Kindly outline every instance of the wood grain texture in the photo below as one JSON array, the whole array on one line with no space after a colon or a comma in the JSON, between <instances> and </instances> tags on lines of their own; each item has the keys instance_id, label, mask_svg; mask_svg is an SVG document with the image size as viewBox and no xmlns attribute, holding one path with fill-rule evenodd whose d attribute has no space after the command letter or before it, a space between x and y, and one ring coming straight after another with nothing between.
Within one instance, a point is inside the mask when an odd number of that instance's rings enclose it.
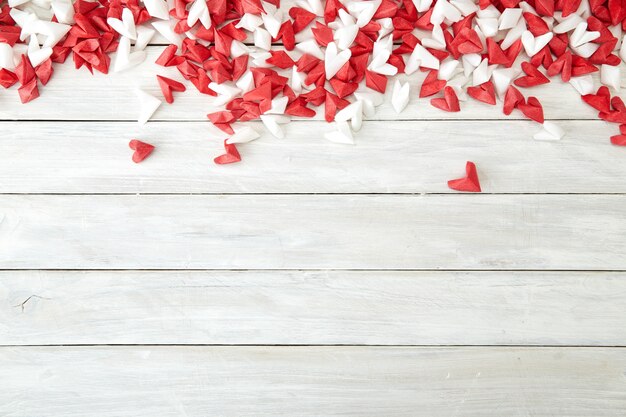
<instances>
[{"instance_id":1,"label":"wood grain texture","mask_svg":"<svg viewBox=\"0 0 626 417\"><path fill-rule=\"evenodd\" d=\"M184 81L176 68L163 68L154 63L164 47L147 47L148 58L144 63L125 72L105 75L99 73L92 75L85 69L75 70L72 65L55 65L55 73L50 83L41 90L41 97L25 105L20 104L16 88L3 93L3 98L0 102L0 120L137 120L139 105L134 89L140 87L162 99L155 75L160 74ZM462 111L458 113L447 113L432 107L427 99L418 99L419 90L425 73L416 73L407 78L411 84L411 101L406 110L399 115L394 111L388 99L380 106L374 119L379 120L416 119L526 119L517 109L511 116L505 116L501 109L502 104L491 106L471 100L461 104ZM524 94L538 97L543 106L546 119L597 119L597 112L582 101L579 94L569 85L565 84L557 78L553 78L551 83L530 89L522 89ZM171 106L164 103L154 116L152 120L206 120L206 114L221 109L211 105L213 99L209 96L200 94L191 83L186 82L187 92L175 94L175 102ZM315 116L319 120L323 120L323 109ZM596 76L596 85L600 85ZM626 71L624 75L626 86ZM391 93L391 88L386 92Z\"/></svg>"},{"instance_id":2,"label":"wood grain texture","mask_svg":"<svg viewBox=\"0 0 626 417\"><path fill-rule=\"evenodd\" d=\"M329 271L206 271L188 272L104 271L82 272L58 271L5 271L0 273L0 345L101 344L249 344L460 345L592 345L625 346L626 336L626 273L472 272Z\"/></svg>"},{"instance_id":3,"label":"wood grain texture","mask_svg":"<svg viewBox=\"0 0 626 417\"><path fill-rule=\"evenodd\" d=\"M2 124L3 134L0 138L0 192L5 193L428 193L456 193L447 187L446 180L463 175L466 160L473 160L478 166L483 190L490 193L626 193L626 149L610 145L609 138L615 128L603 122L589 121L559 122L566 130L566 136L561 142L539 142L530 137L539 127L533 122L511 120L509 130L502 131L502 121L427 121L368 122L357 135L355 146L338 145L323 139L322 132L332 129L330 125L305 121L292 123L285 127L287 137L283 140L275 139L258 123L251 124L264 136L253 143L239 146L244 162L230 166L216 166L211 159L222 153L225 134L217 132L208 122L176 123L150 123L142 128L134 123L109 123L6 122ZM127 143L132 138L140 138L157 146L156 152L140 165L132 163Z\"/></svg>"},{"instance_id":4,"label":"wood grain texture","mask_svg":"<svg viewBox=\"0 0 626 417\"><path fill-rule=\"evenodd\" d=\"M573 416L622 417L626 404L626 349L604 348L429 348L287 347L164 347L92 348L50 347L46 348L1 348L0 355L3 377L0 381L0 414L9 417L34 416L61 417L208 416L238 417L315 416L427 417L438 416Z\"/></svg>"},{"instance_id":5,"label":"wood grain texture","mask_svg":"<svg viewBox=\"0 0 626 417\"><path fill-rule=\"evenodd\" d=\"M0 268L7 269L393 269L516 269L625 270L624 245L626 241L626 195L577 196L573 195L403 195L386 196L280 195L216 196L212 195L173 196L15 196L0 196Z\"/></svg>"}]
</instances>

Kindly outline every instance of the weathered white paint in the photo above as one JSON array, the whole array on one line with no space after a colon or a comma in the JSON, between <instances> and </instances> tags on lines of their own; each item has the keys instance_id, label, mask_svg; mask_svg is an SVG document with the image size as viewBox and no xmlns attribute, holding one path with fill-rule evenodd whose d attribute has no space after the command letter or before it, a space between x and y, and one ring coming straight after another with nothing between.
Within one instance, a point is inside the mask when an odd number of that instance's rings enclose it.
<instances>
[{"instance_id":1,"label":"weathered white paint","mask_svg":"<svg viewBox=\"0 0 626 417\"><path fill-rule=\"evenodd\" d=\"M611 145L609 139L615 128L603 122L589 121L559 122L568 132L561 142L542 142L531 140L531 133L539 128L536 123L525 121L458 121L368 122L358 134L355 146L338 145L324 140L321 133L333 127L324 123L302 121L286 125L286 140L276 139L257 122L251 125L264 135L253 143L239 146L244 162L228 166L216 166L211 159L223 152L223 135L206 122L176 123L150 123L142 128L134 123L109 123L7 122L2 124L3 133L0 137L0 192L9 193L358 193L456 193L447 187L446 181L464 174L465 161L472 160L477 164L483 190L490 193L574 193L626 192L626 149ZM156 145L157 149L150 158L139 165L132 163L127 143L132 138L139 138Z\"/></svg>"},{"instance_id":2,"label":"weathered white paint","mask_svg":"<svg viewBox=\"0 0 626 417\"><path fill-rule=\"evenodd\" d=\"M529 415L536 416L623 417L626 406L626 350L611 348L407 348L332 347L94 347L0 348L0 414L4 416L90 417L179 416L197 417L356 416L362 417L503 416Z\"/></svg>"},{"instance_id":3,"label":"weathered white paint","mask_svg":"<svg viewBox=\"0 0 626 417\"><path fill-rule=\"evenodd\" d=\"M0 273L0 345L37 344L334 344L417 345L593 345L624 346L626 339L626 273L472 272L328 271L159 271L104 271L82 272L60 271L5 271Z\"/></svg>"},{"instance_id":4,"label":"weathered white paint","mask_svg":"<svg viewBox=\"0 0 626 417\"><path fill-rule=\"evenodd\" d=\"M626 195L395 195L391 196L317 195L197 195L95 196L5 195L0 198L0 269L238 269L518 269L625 270L624 246L626 235Z\"/></svg>"},{"instance_id":5,"label":"weathered white paint","mask_svg":"<svg viewBox=\"0 0 626 417\"><path fill-rule=\"evenodd\" d=\"M105 75L98 73L93 75L84 68L77 71L70 65L55 65L55 73L49 84L42 88L40 98L25 105L20 104L16 88L3 92L0 102L0 120L137 120L138 102L134 89L140 87L162 98L156 79L156 73L184 81L177 69L173 67L165 68L154 64L164 47L154 46L146 49L148 57L145 62L127 71ZM448 113L432 107L429 102L430 98L418 99L418 92L426 73L418 72L407 78L411 85L411 100L405 111L398 115L390 104L389 98L378 109L375 119L383 120L440 119L502 119L509 120L526 118L517 110L510 116L502 114L501 103L491 106L471 100L461 104L461 113ZM542 102L546 119L597 119L597 111L585 104L572 86L564 83L557 77L553 77L551 83L530 89L522 89L525 95L535 96ZM200 94L190 82L184 82L188 90L184 93L175 93L175 102L171 105L164 103L153 116L153 120L206 120L206 113L222 109L211 105L212 97ZM315 118L323 120L323 107ZM386 93L391 94L391 87Z\"/></svg>"}]
</instances>

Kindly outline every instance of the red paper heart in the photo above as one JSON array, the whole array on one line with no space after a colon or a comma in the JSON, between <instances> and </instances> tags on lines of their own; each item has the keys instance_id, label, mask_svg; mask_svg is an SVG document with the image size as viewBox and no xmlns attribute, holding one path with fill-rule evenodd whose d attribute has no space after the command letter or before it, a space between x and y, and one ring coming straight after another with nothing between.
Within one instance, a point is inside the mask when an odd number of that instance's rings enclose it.
<instances>
[{"instance_id":1,"label":"red paper heart","mask_svg":"<svg viewBox=\"0 0 626 417\"><path fill-rule=\"evenodd\" d=\"M481 188L477 172L476 166L472 161L467 161L466 166L466 175L465 177L448 181L448 187L452 189L457 191L474 192L481 192Z\"/></svg>"},{"instance_id":2,"label":"red paper heart","mask_svg":"<svg viewBox=\"0 0 626 417\"><path fill-rule=\"evenodd\" d=\"M142 162L145 159L152 153L155 148L153 145L134 139L129 142L129 148L135 151L132 157L133 162L138 163Z\"/></svg>"},{"instance_id":3,"label":"red paper heart","mask_svg":"<svg viewBox=\"0 0 626 417\"><path fill-rule=\"evenodd\" d=\"M445 111L450 112L456 112L460 111L460 107L458 98L453 88L448 86L444 87L444 98L437 98L431 99L431 105Z\"/></svg>"},{"instance_id":4,"label":"red paper heart","mask_svg":"<svg viewBox=\"0 0 626 417\"><path fill-rule=\"evenodd\" d=\"M235 145L233 144L228 144L226 139L224 145L226 153L214 158L214 162L221 165L226 164L235 163L241 161L241 157Z\"/></svg>"},{"instance_id":5,"label":"red paper heart","mask_svg":"<svg viewBox=\"0 0 626 417\"><path fill-rule=\"evenodd\" d=\"M429 72L424 81L421 87L419 97L421 98L431 96L441 91L446 85L446 80L439 80L437 77L438 71L433 71Z\"/></svg>"},{"instance_id":6,"label":"red paper heart","mask_svg":"<svg viewBox=\"0 0 626 417\"><path fill-rule=\"evenodd\" d=\"M477 100L483 102L487 104L496 105L495 89L491 81L488 81L484 83L477 86L469 87L468 86L467 91L468 95Z\"/></svg>"},{"instance_id":7,"label":"red paper heart","mask_svg":"<svg viewBox=\"0 0 626 417\"><path fill-rule=\"evenodd\" d=\"M512 85L508 87L508 88L505 94L503 109L503 113L506 115L510 115L514 108L517 108L520 103L524 103L525 99L521 92Z\"/></svg>"},{"instance_id":8,"label":"red paper heart","mask_svg":"<svg viewBox=\"0 0 626 417\"><path fill-rule=\"evenodd\" d=\"M179 82L163 76L157 75L157 79L162 92L164 97L169 104L174 103L173 92L174 91L182 92L186 90L185 86Z\"/></svg>"},{"instance_id":9,"label":"red paper heart","mask_svg":"<svg viewBox=\"0 0 626 417\"><path fill-rule=\"evenodd\" d=\"M541 104L536 97L531 97L524 103L519 103L517 107L527 117L539 123L543 123L544 121L543 109Z\"/></svg>"},{"instance_id":10,"label":"red paper heart","mask_svg":"<svg viewBox=\"0 0 626 417\"><path fill-rule=\"evenodd\" d=\"M588 94L581 97L583 101L595 109L601 112L610 112L610 92L607 86L602 86L597 90L596 94Z\"/></svg>"},{"instance_id":11,"label":"red paper heart","mask_svg":"<svg viewBox=\"0 0 626 417\"><path fill-rule=\"evenodd\" d=\"M550 82L550 80L533 65L527 62L522 62L521 66L523 70L527 75L519 78L514 81L514 85L521 87L532 87Z\"/></svg>"}]
</instances>

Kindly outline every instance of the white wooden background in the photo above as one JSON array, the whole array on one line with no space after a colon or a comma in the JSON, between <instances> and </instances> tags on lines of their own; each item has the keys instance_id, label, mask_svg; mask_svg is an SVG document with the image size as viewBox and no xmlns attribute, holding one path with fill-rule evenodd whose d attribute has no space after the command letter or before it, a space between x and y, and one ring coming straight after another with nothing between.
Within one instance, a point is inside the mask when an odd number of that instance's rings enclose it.
<instances>
[{"instance_id":1,"label":"white wooden background","mask_svg":"<svg viewBox=\"0 0 626 417\"><path fill-rule=\"evenodd\" d=\"M260 140L240 147L243 163L216 167L211 159L221 152L220 134L204 119L211 106L193 88L156 112L155 120L142 128L135 123L137 103L132 90L136 85L158 94L154 73L165 73L151 63L162 47L150 46L148 62L126 73L102 77L61 65L39 99L22 107L14 90L0 94L0 417L245 416L482 416L625 416L626 404L626 150L609 144L618 127L599 121L571 87L556 81L531 91L543 101L546 119L558 120L568 133L561 142L536 142L531 137L540 127L516 114L506 118L498 108L468 101L460 114L443 113L416 99L420 78L414 77L411 106L398 117L386 103L358 134L355 146L336 145L321 138L328 125L321 121L296 121L287 126L283 141L264 134ZM478 196L456 193L446 188L446 180L463 175L466 160L477 162L484 192ZM135 137L157 145L155 153L141 165L132 164L127 142Z\"/></svg>"}]
</instances>

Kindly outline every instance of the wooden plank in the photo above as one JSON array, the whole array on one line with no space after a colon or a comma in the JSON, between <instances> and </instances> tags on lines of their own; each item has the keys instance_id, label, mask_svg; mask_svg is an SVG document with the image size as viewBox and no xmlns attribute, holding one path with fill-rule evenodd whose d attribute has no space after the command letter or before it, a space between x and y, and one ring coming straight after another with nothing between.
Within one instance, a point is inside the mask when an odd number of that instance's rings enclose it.
<instances>
[{"instance_id":1,"label":"wooden plank","mask_svg":"<svg viewBox=\"0 0 626 417\"><path fill-rule=\"evenodd\" d=\"M41 90L41 97L25 105L21 105L15 88L5 93L6 97L0 100L0 120L136 120L139 106L134 90L137 86L161 97L155 75L160 74L183 80L175 68L163 68L153 63L164 47L147 47L148 58L144 63L125 72L105 75L99 73L92 75L85 69L75 70L72 65L56 65L53 80ZM461 113L449 113L441 111L431 106L428 99L416 99L425 74L421 72L408 77L412 85L411 102L406 110L398 116L387 99L378 109L375 120L416 119L525 119L517 110L510 116L505 116L501 110L501 105L491 106L473 101L463 102ZM597 112L583 102L577 92L569 85L565 85L557 78L553 78L552 83L524 91L525 95L537 96L542 102L546 119L597 119ZM164 104L155 114L154 120L206 120L206 114L220 109L211 105L213 98L199 93L192 84L187 82L188 92L175 94L175 103L171 105ZM323 119L323 110L319 110L316 119Z\"/></svg>"},{"instance_id":2,"label":"wooden plank","mask_svg":"<svg viewBox=\"0 0 626 417\"><path fill-rule=\"evenodd\" d=\"M531 121L508 121L506 134L502 133L502 122L479 121L405 122L368 122L356 137L357 146L346 146L327 142L320 134L332 126L319 122L293 122L285 128L288 139L276 140L258 123L252 124L264 136L253 143L239 147L245 162L226 167L215 165L211 159L223 152L222 140L226 135L204 123L151 123L142 128L133 123L105 123L7 122L2 124L3 134L0 138L0 193L370 193L452 193L445 181L463 174L466 159L477 162L483 190L492 193L626 193L626 150L610 144L608 137L613 134L614 127L602 122L584 121L560 122L568 134L560 143L534 141L530 136L539 128ZM157 152L139 166L132 164L127 142L135 136L157 145Z\"/></svg>"},{"instance_id":3,"label":"wooden plank","mask_svg":"<svg viewBox=\"0 0 626 417\"><path fill-rule=\"evenodd\" d=\"M391 196L313 195L265 195L227 196L217 195L165 196L161 195L31 196L4 195L0 199L0 269L385 269L513 269L626 270L626 259L623 252L626 241L626 195L579 196L575 195L395 195Z\"/></svg>"},{"instance_id":4,"label":"wooden plank","mask_svg":"<svg viewBox=\"0 0 626 417\"><path fill-rule=\"evenodd\" d=\"M0 365L4 373L0 383L0 414L7 416L120 417L125 416L256 416L370 416L374 417L493 416L533 415L622 417L626 406L626 350L617 348L414 348L334 347L86 347L0 348Z\"/></svg>"},{"instance_id":5,"label":"wooden plank","mask_svg":"<svg viewBox=\"0 0 626 417\"><path fill-rule=\"evenodd\" d=\"M292 344L418 345L532 345L623 346L626 340L626 273L471 272L331 271L186 271L149 272L145 271L103 271L81 272L59 271L2 271L0 275L0 323L4 323L0 338L0 345L109 344Z\"/></svg>"}]
</instances>

